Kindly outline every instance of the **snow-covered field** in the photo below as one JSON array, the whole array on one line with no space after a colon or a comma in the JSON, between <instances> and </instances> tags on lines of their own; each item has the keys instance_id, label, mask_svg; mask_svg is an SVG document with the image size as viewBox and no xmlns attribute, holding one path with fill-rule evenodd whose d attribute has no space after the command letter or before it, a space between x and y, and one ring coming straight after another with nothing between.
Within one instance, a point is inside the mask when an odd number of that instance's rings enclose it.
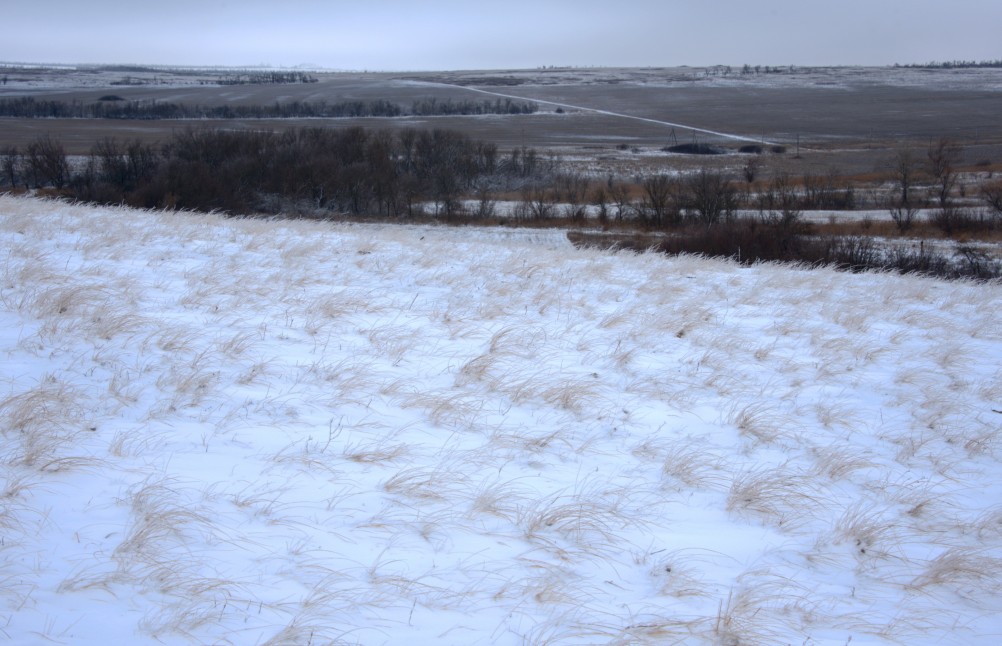
<instances>
[{"instance_id":1,"label":"snow-covered field","mask_svg":"<svg viewBox=\"0 0 1002 646\"><path fill-rule=\"evenodd\" d=\"M773 72L754 72L753 67L743 73L743 64L732 64L729 72L724 73L725 66L699 67L590 68L586 67L575 68L474 71L445 71L434 73L435 78L459 84L492 87L579 85L620 86L637 85L671 87L684 87L694 85L720 87L778 88L800 88L816 86L847 90L876 85L953 90L968 90L999 91L1002 87L1002 79L997 68L983 67L955 68L927 67L803 66L775 68Z\"/></svg>"},{"instance_id":2,"label":"snow-covered field","mask_svg":"<svg viewBox=\"0 0 1002 646\"><path fill-rule=\"evenodd\" d=\"M572 249L560 232L331 224L144 212L0 196L0 639L17 644L321 644L997 644L1002 632L1002 286L762 265L745 269L723 261Z\"/></svg>"}]
</instances>

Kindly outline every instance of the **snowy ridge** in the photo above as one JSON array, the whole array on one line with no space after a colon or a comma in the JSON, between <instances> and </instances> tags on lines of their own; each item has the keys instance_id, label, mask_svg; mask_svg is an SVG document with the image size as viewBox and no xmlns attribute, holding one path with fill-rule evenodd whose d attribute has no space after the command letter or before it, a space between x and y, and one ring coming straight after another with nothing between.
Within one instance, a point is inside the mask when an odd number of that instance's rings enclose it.
<instances>
[{"instance_id":1,"label":"snowy ridge","mask_svg":"<svg viewBox=\"0 0 1002 646\"><path fill-rule=\"evenodd\" d=\"M744 269L723 261L572 249L552 238L504 237L496 229L371 226L240 219L91 207L0 196L0 636L9 643L450 644L879 644L892 643L995 644L1002 633L1002 286L762 265Z\"/></svg>"}]
</instances>

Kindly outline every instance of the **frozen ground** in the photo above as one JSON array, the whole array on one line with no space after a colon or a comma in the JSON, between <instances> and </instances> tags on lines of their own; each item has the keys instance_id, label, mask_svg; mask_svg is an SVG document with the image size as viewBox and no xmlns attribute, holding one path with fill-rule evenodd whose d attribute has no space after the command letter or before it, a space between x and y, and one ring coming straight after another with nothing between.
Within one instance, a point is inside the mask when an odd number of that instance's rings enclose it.
<instances>
[{"instance_id":1,"label":"frozen ground","mask_svg":"<svg viewBox=\"0 0 1002 646\"><path fill-rule=\"evenodd\" d=\"M119 65L47 65L0 62L0 75L6 78L3 89L51 89L128 87L133 86L190 87L216 83L232 79L236 75L294 71L313 72L305 69L290 70L261 67L235 68L147 66Z\"/></svg>"},{"instance_id":2,"label":"frozen ground","mask_svg":"<svg viewBox=\"0 0 1002 646\"><path fill-rule=\"evenodd\" d=\"M1002 286L762 265L745 269L724 261L574 250L559 232L343 225L155 213L0 197L0 636L9 643L456 644L998 644L1002 628Z\"/></svg>"},{"instance_id":3,"label":"frozen ground","mask_svg":"<svg viewBox=\"0 0 1002 646\"><path fill-rule=\"evenodd\" d=\"M420 77L480 87L500 86L509 87L543 85L598 85L603 86L634 85L684 87L694 85L770 88L822 86L832 88L850 89L875 85L888 85L902 87L918 87L943 90L978 89L989 91L1002 90L1002 79L997 68L931 68L840 66L805 66L777 67L772 72L754 71L754 65L744 74L742 64L730 65L730 72L724 73L726 66L647 68L560 68L527 70L449 71L425 74Z\"/></svg>"},{"instance_id":4,"label":"frozen ground","mask_svg":"<svg viewBox=\"0 0 1002 646\"><path fill-rule=\"evenodd\" d=\"M391 100L405 106L425 100L484 100L496 93L539 103L540 113L489 118L457 116L380 119L198 120L197 125L207 127L282 131L290 128L358 125L383 129L426 127L453 129L498 145L504 152L523 145L569 158L587 157L601 173L628 176L651 169L730 166L732 159L660 154L663 146L700 141L736 150L746 141L782 143L790 153L763 156L762 177L774 172L868 174L885 168L895 147L910 146L922 157L930 142L945 136L965 147L964 163L995 172L1002 150L997 126L1002 104L1002 78L997 69L797 68L776 73L742 74L738 64L726 76L717 68L583 68L405 73L315 73L318 83L220 86L211 82L235 70L203 70L187 73L106 68L9 71L7 84L0 86L0 96L91 103L111 94L133 101L164 101L211 106L232 105L269 105L299 101ZM152 143L168 141L177 130L197 122L69 119L3 119L0 145L24 148L45 133L62 142L69 154L88 155L94 144L108 137ZM144 85L111 85L128 80Z\"/></svg>"},{"instance_id":5,"label":"frozen ground","mask_svg":"<svg viewBox=\"0 0 1002 646\"><path fill-rule=\"evenodd\" d=\"M431 72L392 72L370 73L302 68L293 71L306 71L322 80L379 77L417 84L430 80L484 87L515 87L521 85L638 85L680 87L689 85L738 86L767 88L820 86L849 89L874 85L886 85L951 90L961 89L1002 90L1002 79L997 68L935 68L824 66L777 67L771 72L749 70L742 74L742 64L735 64L724 74L725 67L570 68L504 70L466 70ZM234 74L272 72L273 68L174 68L168 67L71 65L55 66L0 62L0 74L6 74L8 88L96 88L121 87L123 80L155 86L186 87L207 84Z\"/></svg>"}]
</instances>

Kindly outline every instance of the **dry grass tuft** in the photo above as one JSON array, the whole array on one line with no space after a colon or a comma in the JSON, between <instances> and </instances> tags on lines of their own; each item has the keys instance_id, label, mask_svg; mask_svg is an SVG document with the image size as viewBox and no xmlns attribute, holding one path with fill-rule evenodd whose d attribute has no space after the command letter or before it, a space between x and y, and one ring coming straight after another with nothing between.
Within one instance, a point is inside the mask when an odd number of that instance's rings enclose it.
<instances>
[{"instance_id":1,"label":"dry grass tuft","mask_svg":"<svg viewBox=\"0 0 1002 646\"><path fill-rule=\"evenodd\" d=\"M890 557L900 543L902 528L891 511L871 503L859 502L847 508L835 522L832 529L836 544L848 544L856 558L862 562L870 563Z\"/></svg>"},{"instance_id":2,"label":"dry grass tuft","mask_svg":"<svg viewBox=\"0 0 1002 646\"><path fill-rule=\"evenodd\" d=\"M695 563L709 560L705 557L686 550L676 550L671 552L661 553L654 558L644 558L644 562L652 561L648 574L655 582L659 594L682 598L688 597L709 598L713 597L713 591L707 580L706 574L696 567Z\"/></svg>"},{"instance_id":3,"label":"dry grass tuft","mask_svg":"<svg viewBox=\"0 0 1002 646\"><path fill-rule=\"evenodd\" d=\"M768 469L755 469L746 471L734 477L727 498L727 510L733 512L751 513L780 528L794 530L810 523L822 516L827 507L824 491L814 477L805 472L793 471L785 467Z\"/></svg>"},{"instance_id":4,"label":"dry grass tuft","mask_svg":"<svg viewBox=\"0 0 1002 646\"><path fill-rule=\"evenodd\" d=\"M706 449L701 449L688 446L678 445L670 448L665 452L662 471L665 476L692 488L708 488L717 489L723 487L727 482L727 477L723 470L724 464L723 460Z\"/></svg>"},{"instance_id":5,"label":"dry grass tuft","mask_svg":"<svg viewBox=\"0 0 1002 646\"><path fill-rule=\"evenodd\" d=\"M774 577L763 580L755 580L739 588L737 592L732 589L725 600L720 599L712 630L715 642L732 646L779 643L791 627L810 625L804 618L811 618L815 613L808 589L789 579Z\"/></svg>"},{"instance_id":6,"label":"dry grass tuft","mask_svg":"<svg viewBox=\"0 0 1002 646\"><path fill-rule=\"evenodd\" d=\"M8 441L2 459L5 464L25 466L40 471L61 471L95 464L96 460L86 457L65 455L64 451L71 448L77 450L80 438L95 429L96 425L87 421L90 414L86 407L87 397L83 391L52 375L47 375L33 388L0 401L0 431Z\"/></svg>"},{"instance_id":7,"label":"dry grass tuft","mask_svg":"<svg viewBox=\"0 0 1002 646\"><path fill-rule=\"evenodd\" d=\"M757 443L770 444L782 440L795 440L797 436L793 418L776 410L776 405L766 402L759 402L743 406L734 406L727 417L727 422L737 427L741 434L752 439Z\"/></svg>"},{"instance_id":8,"label":"dry grass tuft","mask_svg":"<svg viewBox=\"0 0 1002 646\"><path fill-rule=\"evenodd\" d=\"M457 465L448 465L444 464L432 469L417 467L403 470L382 483L382 488L389 493L424 502L444 502L460 494L468 486L469 479Z\"/></svg>"},{"instance_id":9,"label":"dry grass tuft","mask_svg":"<svg viewBox=\"0 0 1002 646\"><path fill-rule=\"evenodd\" d=\"M402 444L387 446L385 442L377 440L367 443L346 444L342 451L342 456L349 461L362 464L374 464L391 463L401 459L409 453L409 446Z\"/></svg>"},{"instance_id":10,"label":"dry grass tuft","mask_svg":"<svg viewBox=\"0 0 1002 646\"><path fill-rule=\"evenodd\" d=\"M402 406L406 408L420 408L426 411L429 419L436 426L449 429L460 430L468 430L476 428L479 420L484 410L484 402L479 397L473 397L463 394L451 394L447 391L443 392L427 391L409 395L402 398Z\"/></svg>"},{"instance_id":11,"label":"dry grass tuft","mask_svg":"<svg viewBox=\"0 0 1002 646\"><path fill-rule=\"evenodd\" d=\"M812 450L815 460L814 471L834 481L845 479L857 471L872 468L877 466L867 452L847 448L843 448L839 445L831 445L831 446L816 448Z\"/></svg>"},{"instance_id":12,"label":"dry grass tuft","mask_svg":"<svg viewBox=\"0 0 1002 646\"><path fill-rule=\"evenodd\" d=\"M977 550L966 548L950 548L928 561L922 573L913 579L908 585L912 589L933 593L930 588L945 586L954 592L975 602L982 602L985 596L997 597L1002 591L1002 559L984 550Z\"/></svg>"},{"instance_id":13,"label":"dry grass tuft","mask_svg":"<svg viewBox=\"0 0 1002 646\"><path fill-rule=\"evenodd\" d=\"M526 489L519 488L514 481L500 482L483 482L473 493L470 505L470 517L480 514L486 514L506 520L513 524L518 522L520 509L524 508L526 498L531 492Z\"/></svg>"},{"instance_id":14,"label":"dry grass tuft","mask_svg":"<svg viewBox=\"0 0 1002 646\"><path fill-rule=\"evenodd\" d=\"M178 489L176 483L168 479L156 481L147 481L128 493L133 522L125 538L114 550L113 557L127 567L137 561L147 563L160 563L168 546L185 544L195 531L209 527L213 524L209 517L192 509Z\"/></svg>"},{"instance_id":15,"label":"dry grass tuft","mask_svg":"<svg viewBox=\"0 0 1002 646\"><path fill-rule=\"evenodd\" d=\"M585 548L592 553L603 553L609 549L615 549L615 536L626 527L642 526L644 522L642 518L629 513L624 509L622 492L603 491L587 487L580 492L572 495L554 494L537 500L519 508L517 523L527 540L552 544L553 534Z\"/></svg>"}]
</instances>

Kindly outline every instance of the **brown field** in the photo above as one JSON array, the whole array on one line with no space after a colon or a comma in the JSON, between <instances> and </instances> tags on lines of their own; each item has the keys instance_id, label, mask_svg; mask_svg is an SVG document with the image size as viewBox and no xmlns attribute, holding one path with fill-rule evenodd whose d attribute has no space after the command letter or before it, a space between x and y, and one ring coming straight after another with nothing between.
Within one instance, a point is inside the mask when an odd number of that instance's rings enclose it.
<instances>
[{"instance_id":1,"label":"brown field","mask_svg":"<svg viewBox=\"0 0 1002 646\"><path fill-rule=\"evenodd\" d=\"M895 149L906 146L922 151L934 140L945 136L964 146L964 164L973 169L1002 169L1002 89L996 70L930 70L878 68L808 68L776 74L720 74L720 70L689 68L549 70L429 73L316 73L317 83L269 85L212 85L221 72L96 70L23 70L9 73L10 82L0 87L0 98L29 95L41 99L90 102L110 93L128 100L164 101L208 105L246 105L296 101L392 100L406 106L421 98L486 100L490 92L539 102L540 111L534 115L285 120L207 120L131 121L68 119L0 119L0 145L23 145L46 133L62 141L69 154L86 155L95 141L108 136L150 142L168 140L172 132L194 126L275 130L307 126L429 127L457 129L506 149L523 145L545 150L592 174L627 174L657 169L699 166L739 168L748 156L736 154L738 146L755 141L785 146L786 153L761 155L763 171L869 173L882 169ZM712 156L666 154L665 145L690 142L710 143L734 154ZM558 115L556 103L571 106ZM725 138L702 131L713 131L734 136Z\"/></svg>"}]
</instances>

